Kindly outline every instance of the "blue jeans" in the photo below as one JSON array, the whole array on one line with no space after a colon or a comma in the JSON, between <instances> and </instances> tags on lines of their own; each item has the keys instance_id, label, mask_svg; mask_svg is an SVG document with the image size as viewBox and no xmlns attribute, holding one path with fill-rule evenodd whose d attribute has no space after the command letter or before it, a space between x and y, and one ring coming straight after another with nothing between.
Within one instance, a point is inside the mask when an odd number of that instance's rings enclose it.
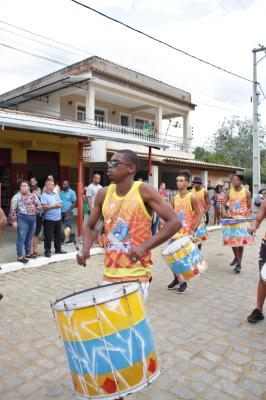
<instances>
[{"instance_id":1,"label":"blue jeans","mask_svg":"<svg viewBox=\"0 0 266 400\"><path fill-rule=\"evenodd\" d=\"M18 258L23 256L23 247L25 247L25 252L27 255L31 254L32 240L36 227L36 216L34 215L28 215L19 213L17 216L17 224L18 222L17 231L17 240L16 245Z\"/></svg>"}]
</instances>

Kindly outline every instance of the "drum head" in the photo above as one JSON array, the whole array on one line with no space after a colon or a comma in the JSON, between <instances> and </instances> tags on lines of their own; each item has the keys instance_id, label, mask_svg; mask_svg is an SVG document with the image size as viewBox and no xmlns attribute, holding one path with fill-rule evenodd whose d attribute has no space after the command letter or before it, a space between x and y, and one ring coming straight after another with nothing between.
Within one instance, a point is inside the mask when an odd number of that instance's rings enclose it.
<instances>
[{"instance_id":1,"label":"drum head","mask_svg":"<svg viewBox=\"0 0 266 400\"><path fill-rule=\"evenodd\" d=\"M266 262L262 267L260 273L260 274L262 281L264 281L266 284Z\"/></svg>"},{"instance_id":2,"label":"drum head","mask_svg":"<svg viewBox=\"0 0 266 400\"><path fill-rule=\"evenodd\" d=\"M165 256L169 254L172 254L179 250L191 241L191 240L189 236L185 236L175 240L171 243L162 251L162 255Z\"/></svg>"},{"instance_id":3,"label":"drum head","mask_svg":"<svg viewBox=\"0 0 266 400\"><path fill-rule=\"evenodd\" d=\"M108 285L101 286L94 288L75 293L58 300L52 305L53 310L58 311L66 311L79 309L88 307L92 306L96 304L100 304L105 303L109 301L118 299L122 297L126 294L128 295L140 289L140 283L135 281L128 281L126 282L121 282Z\"/></svg>"}]
</instances>

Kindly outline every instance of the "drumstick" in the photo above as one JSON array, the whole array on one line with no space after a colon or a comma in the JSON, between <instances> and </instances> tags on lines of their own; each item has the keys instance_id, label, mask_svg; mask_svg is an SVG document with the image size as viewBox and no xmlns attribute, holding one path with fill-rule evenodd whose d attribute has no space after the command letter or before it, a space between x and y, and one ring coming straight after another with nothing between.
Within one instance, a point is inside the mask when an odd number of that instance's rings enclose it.
<instances>
[{"instance_id":1,"label":"drumstick","mask_svg":"<svg viewBox=\"0 0 266 400\"><path fill-rule=\"evenodd\" d=\"M71 241L73 241L73 243L78 253L79 256L80 254L80 250L78 244L77 246L76 238L76 234L73 232L72 232L70 227L66 227L64 230L64 234L66 238L67 238ZM84 267L87 265L83 264Z\"/></svg>"}]
</instances>

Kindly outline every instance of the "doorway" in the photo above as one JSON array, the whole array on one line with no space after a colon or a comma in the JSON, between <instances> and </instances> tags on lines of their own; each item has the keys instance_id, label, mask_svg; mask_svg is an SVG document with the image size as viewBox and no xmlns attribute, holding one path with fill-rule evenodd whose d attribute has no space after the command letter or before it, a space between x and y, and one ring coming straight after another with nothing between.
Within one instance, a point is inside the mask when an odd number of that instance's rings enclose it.
<instances>
[{"instance_id":1,"label":"doorway","mask_svg":"<svg viewBox=\"0 0 266 400\"><path fill-rule=\"evenodd\" d=\"M27 152L28 174L28 180L32 177L36 177L38 182L39 187L43 187L46 179L48 175L53 175L55 180L58 181L59 165L59 153L54 152L38 151L34 151L30 150Z\"/></svg>"}]
</instances>

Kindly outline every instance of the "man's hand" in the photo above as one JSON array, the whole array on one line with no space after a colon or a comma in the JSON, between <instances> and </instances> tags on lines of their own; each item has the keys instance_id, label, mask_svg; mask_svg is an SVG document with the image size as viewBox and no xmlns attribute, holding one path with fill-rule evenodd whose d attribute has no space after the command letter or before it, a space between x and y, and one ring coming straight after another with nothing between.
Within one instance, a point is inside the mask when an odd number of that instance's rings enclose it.
<instances>
[{"instance_id":1,"label":"man's hand","mask_svg":"<svg viewBox=\"0 0 266 400\"><path fill-rule=\"evenodd\" d=\"M79 251L76 256L77 262L78 264L84 266L85 268L86 264L86 260L90 258L90 249L87 250L83 248L80 253Z\"/></svg>"},{"instance_id":2,"label":"man's hand","mask_svg":"<svg viewBox=\"0 0 266 400\"><path fill-rule=\"evenodd\" d=\"M192 238L193 240L195 238L196 234L196 229L193 229L190 233L190 235Z\"/></svg>"},{"instance_id":3,"label":"man's hand","mask_svg":"<svg viewBox=\"0 0 266 400\"><path fill-rule=\"evenodd\" d=\"M255 224L251 224L251 226L247 229L248 233L253 234L255 233L257 229Z\"/></svg>"},{"instance_id":4,"label":"man's hand","mask_svg":"<svg viewBox=\"0 0 266 400\"><path fill-rule=\"evenodd\" d=\"M142 258L144 257L148 250L144 245L138 245L140 246L130 248L128 252L127 251L127 256L129 257L132 262L136 262Z\"/></svg>"},{"instance_id":5,"label":"man's hand","mask_svg":"<svg viewBox=\"0 0 266 400\"><path fill-rule=\"evenodd\" d=\"M61 208L62 207L62 203L56 203L54 206L54 208Z\"/></svg>"}]
</instances>

